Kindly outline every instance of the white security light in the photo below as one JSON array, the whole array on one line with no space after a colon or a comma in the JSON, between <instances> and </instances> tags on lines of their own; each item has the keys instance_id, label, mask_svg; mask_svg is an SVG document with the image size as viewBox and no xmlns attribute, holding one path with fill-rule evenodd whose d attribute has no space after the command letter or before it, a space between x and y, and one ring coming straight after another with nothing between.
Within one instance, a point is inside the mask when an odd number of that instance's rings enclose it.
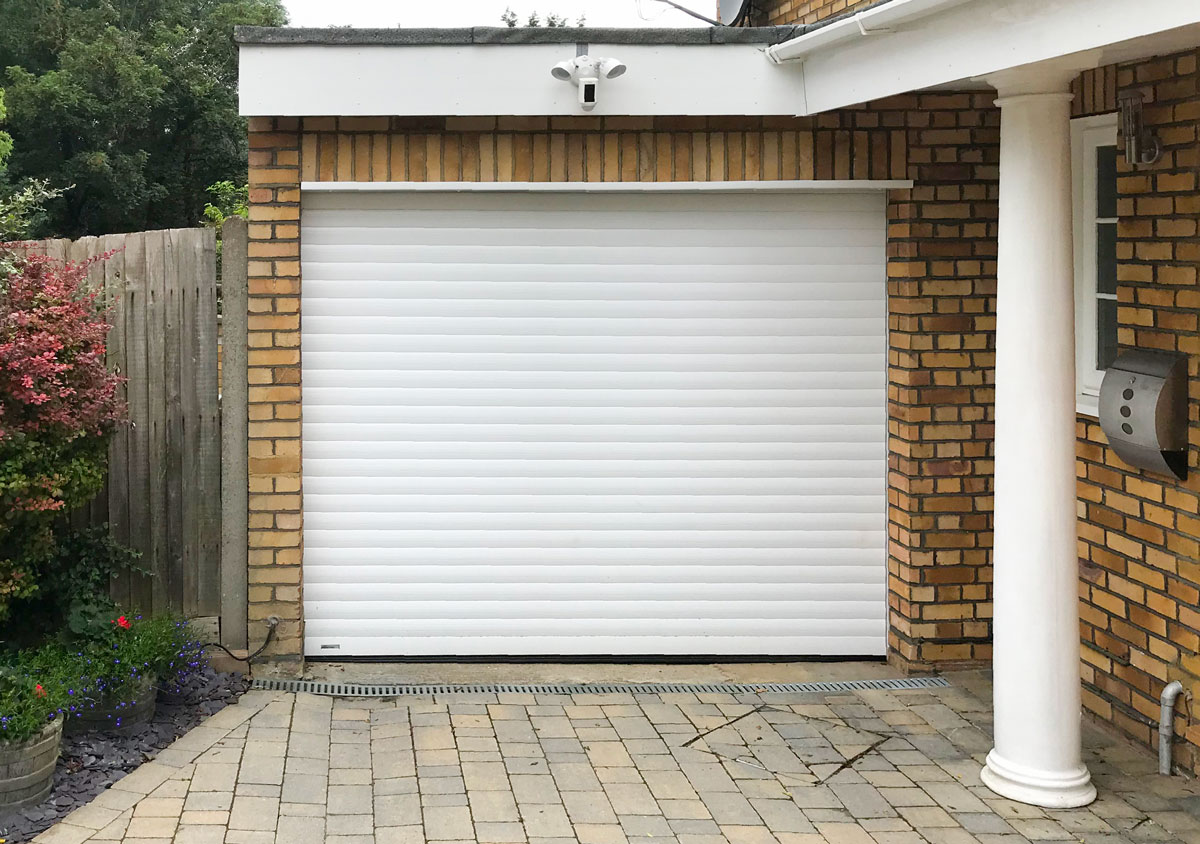
<instances>
[{"instance_id":1,"label":"white security light","mask_svg":"<svg viewBox=\"0 0 1200 844\"><path fill-rule=\"evenodd\" d=\"M566 60L558 63L550 70L555 79L575 84L578 88L580 105L585 112L594 109L597 102L599 84L601 79L614 79L626 73L627 66L616 58L593 58L583 54L572 60Z\"/></svg>"},{"instance_id":2,"label":"white security light","mask_svg":"<svg viewBox=\"0 0 1200 844\"><path fill-rule=\"evenodd\" d=\"M614 58L604 58L599 61L599 68L603 77L607 79L614 79L624 74L627 70L627 66L622 62Z\"/></svg>"}]
</instances>

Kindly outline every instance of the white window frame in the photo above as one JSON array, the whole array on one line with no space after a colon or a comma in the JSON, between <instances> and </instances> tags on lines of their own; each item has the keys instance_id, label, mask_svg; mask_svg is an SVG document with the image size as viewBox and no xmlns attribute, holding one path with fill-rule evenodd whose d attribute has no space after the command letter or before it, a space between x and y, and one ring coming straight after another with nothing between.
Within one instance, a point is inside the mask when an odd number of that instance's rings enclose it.
<instances>
[{"instance_id":1,"label":"white window frame","mask_svg":"<svg viewBox=\"0 0 1200 844\"><path fill-rule=\"evenodd\" d=\"M1104 370L1097 369L1098 298L1117 299L1116 294L1098 293L1097 224L1117 222L1116 218L1098 218L1096 172L1098 147L1117 145L1118 114L1110 113L1071 120L1073 191L1074 247L1074 272L1076 315L1076 390L1077 412L1097 417L1099 392Z\"/></svg>"}]
</instances>

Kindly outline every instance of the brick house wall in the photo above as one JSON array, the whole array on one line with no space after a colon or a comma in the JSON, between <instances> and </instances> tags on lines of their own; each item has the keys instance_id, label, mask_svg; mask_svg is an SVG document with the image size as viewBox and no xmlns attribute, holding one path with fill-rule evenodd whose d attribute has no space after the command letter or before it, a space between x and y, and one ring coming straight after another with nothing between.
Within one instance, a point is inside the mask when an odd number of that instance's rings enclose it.
<instances>
[{"instance_id":1,"label":"brick house wall","mask_svg":"<svg viewBox=\"0 0 1200 844\"><path fill-rule=\"evenodd\" d=\"M778 25L809 24L847 13L860 10L870 5L878 4L879 0L770 0L770 2L757 2L752 21L755 25Z\"/></svg>"},{"instance_id":2,"label":"brick house wall","mask_svg":"<svg viewBox=\"0 0 1200 844\"><path fill-rule=\"evenodd\" d=\"M1118 339L1121 347L1172 350L1189 354L1190 478L1184 483L1126 467L1111 451L1094 417L1078 417L1079 535L1083 699L1086 709L1142 743L1153 744L1158 716L1158 697L1165 683L1178 678L1189 692L1200 692L1200 480L1195 473L1200 464L1200 288L1198 284L1200 200L1200 49L1086 74L1076 85L1076 115L1115 111L1117 91L1134 87L1145 94L1145 122L1158 133L1166 149L1158 163L1134 170L1118 159ZM1177 762L1193 770L1200 770L1200 727L1184 714L1176 714Z\"/></svg>"},{"instance_id":3,"label":"brick house wall","mask_svg":"<svg viewBox=\"0 0 1200 844\"><path fill-rule=\"evenodd\" d=\"M988 92L910 95L811 118L406 118L254 119L251 124L250 366L251 622L276 614L285 620L271 654L282 671L299 662L302 637L299 314L299 181L520 180L624 181L913 178L915 187L889 193L889 647L894 662L912 671L990 657L991 423L998 135L998 117ZM1078 417L1082 672L1085 708L1139 741L1151 743L1160 689L1179 678L1191 692L1200 688L1200 481L1177 483L1125 467L1110 451L1093 417ZM1121 161L1119 247L1120 344L1200 353L1198 266L1200 262L1200 50L1085 74L1074 84L1076 117L1113 111L1119 89L1136 86L1147 96L1146 119L1166 143L1166 155L1153 167L1132 171ZM1200 728L1179 715L1179 763L1200 769ZM1195 356L1190 363L1191 428L1200 427L1200 373ZM1193 435L1189 464L1197 469L1200 441Z\"/></svg>"},{"instance_id":4,"label":"brick house wall","mask_svg":"<svg viewBox=\"0 0 1200 844\"><path fill-rule=\"evenodd\" d=\"M250 122L249 409L250 532L249 613L251 626L272 614L283 620L269 654L275 671L296 671L302 650L300 350L300 181L629 181L913 178L917 186L889 193L889 557L890 648L897 663L914 670L947 660L974 660L988 657L991 393L998 118L986 93L906 96L815 118L283 118L254 118Z\"/></svg>"},{"instance_id":5,"label":"brick house wall","mask_svg":"<svg viewBox=\"0 0 1200 844\"><path fill-rule=\"evenodd\" d=\"M1126 467L1111 452L1095 418L1078 416L1079 536L1083 703L1087 710L1142 743L1153 744L1158 715L1158 697L1165 683L1178 678L1190 693L1200 692L1200 481L1179 483ZM1196 471L1200 442L1200 393L1197 268L1200 263L1200 193L1200 78L1197 74L1200 50L1086 72L1073 85L1073 117L1115 112L1118 90L1137 87L1146 97L1145 117L1167 147L1163 158L1150 168L1134 170L1119 159L1118 290L1118 340L1121 347L1174 350L1190 354L1190 468ZM764 4L757 24L809 24L868 4L854 0L776 0ZM1177 763L1200 771L1200 725L1177 713ZM978 546L986 556L987 537L977 532ZM982 643L974 655L984 656Z\"/></svg>"}]
</instances>

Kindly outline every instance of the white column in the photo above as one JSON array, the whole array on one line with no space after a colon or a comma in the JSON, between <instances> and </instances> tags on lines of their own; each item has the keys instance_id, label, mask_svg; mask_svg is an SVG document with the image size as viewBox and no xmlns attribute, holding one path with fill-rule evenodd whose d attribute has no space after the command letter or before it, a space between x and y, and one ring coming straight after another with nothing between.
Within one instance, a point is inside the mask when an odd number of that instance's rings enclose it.
<instances>
[{"instance_id":1,"label":"white column","mask_svg":"<svg viewBox=\"0 0 1200 844\"><path fill-rule=\"evenodd\" d=\"M984 784L1003 797L1045 807L1077 807L1093 802L1097 793L1081 760L1080 661L1077 593L1074 322L1070 116L1066 74L991 80L1000 91L1001 125L996 351L994 545L994 679L995 745L981 774Z\"/></svg>"}]
</instances>

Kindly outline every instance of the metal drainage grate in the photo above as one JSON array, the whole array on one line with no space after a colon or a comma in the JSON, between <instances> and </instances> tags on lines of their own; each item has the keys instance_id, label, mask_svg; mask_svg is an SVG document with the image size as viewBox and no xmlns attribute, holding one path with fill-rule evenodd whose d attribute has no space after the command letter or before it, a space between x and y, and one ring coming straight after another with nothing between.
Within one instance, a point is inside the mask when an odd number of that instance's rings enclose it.
<instances>
[{"instance_id":1,"label":"metal drainage grate","mask_svg":"<svg viewBox=\"0 0 1200 844\"><path fill-rule=\"evenodd\" d=\"M589 684L362 684L301 680L258 679L253 682L252 688L261 690L295 692L344 697L395 697L449 695L510 694L554 695L605 694L651 694L678 693L759 695L766 694L825 693L861 690L912 690L949 687L950 683L941 677L917 677L913 678L827 682L740 684L721 683L691 684L656 683L644 684L599 683Z\"/></svg>"}]
</instances>

